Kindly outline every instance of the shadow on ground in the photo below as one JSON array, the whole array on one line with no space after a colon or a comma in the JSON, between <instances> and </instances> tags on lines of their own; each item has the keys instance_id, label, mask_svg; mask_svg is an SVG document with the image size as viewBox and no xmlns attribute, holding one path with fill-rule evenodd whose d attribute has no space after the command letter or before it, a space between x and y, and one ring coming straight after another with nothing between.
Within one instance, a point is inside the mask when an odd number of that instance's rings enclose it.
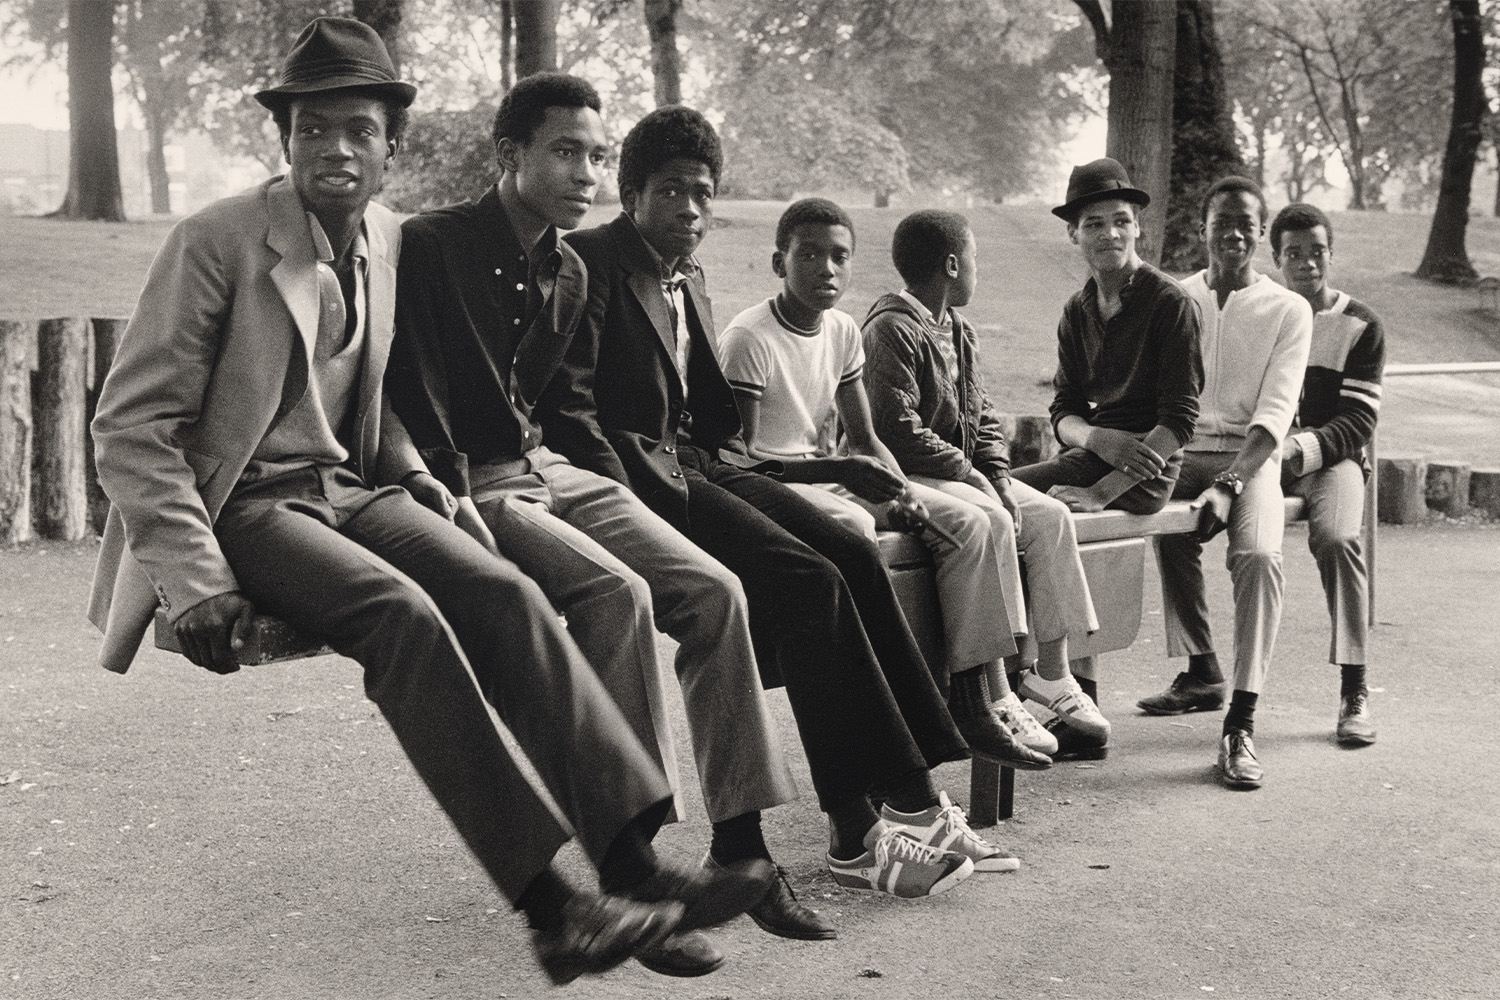
<instances>
[{"instance_id":1,"label":"shadow on ground","mask_svg":"<svg viewBox=\"0 0 1500 1000\"><path fill-rule=\"evenodd\" d=\"M1152 571L1140 642L1105 659L1102 702L1116 729L1110 759L1019 778L1016 819L991 833L1025 860L1018 874L978 876L941 898L910 903L836 888L821 867L822 827L783 694L771 698L805 798L768 814L768 838L802 896L838 921L840 941L812 943L773 940L742 918L716 933L731 961L706 980L666 980L633 965L569 990L582 997L1489 997L1500 995L1494 952L1500 881L1500 781L1495 770L1500 601L1500 529L1441 525L1381 530L1379 619L1371 681L1380 742L1361 752L1340 751L1331 741L1338 677L1326 661L1327 619L1302 527L1287 533L1287 612L1256 735L1269 778L1261 792L1228 794L1209 772L1220 715L1149 719L1133 713L1134 700L1165 685L1176 668L1161 658L1160 604ZM519 925L434 807L362 690L357 666L332 657L215 676L153 651L123 678L92 666L98 638L81 616L93 547L39 544L0 553L0 912L0 998L495 998L548 994ZM693 862L708 839L694 777L683 775L696 813L658 838L664 853ZM1216 630L1228 637L1228 578L1217 564L1211 577ZM967 797L967 769L949 764L939 775L956 797ZM586 881L587 866L571 851L563 859L571 876Z\"/></svg>"}]
</instances>

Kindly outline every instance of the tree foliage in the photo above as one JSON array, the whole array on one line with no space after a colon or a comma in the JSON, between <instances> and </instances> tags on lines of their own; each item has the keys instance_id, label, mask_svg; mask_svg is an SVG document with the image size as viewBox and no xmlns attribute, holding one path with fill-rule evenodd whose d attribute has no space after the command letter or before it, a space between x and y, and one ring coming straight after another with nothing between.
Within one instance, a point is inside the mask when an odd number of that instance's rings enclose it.
<instances>
[{"instance_id":1,"label":"tree foliage","mask_svg":"<svg viewBox=\"0 0 1500 1000\"><path fill-rule=\"evenodd\" d=\"M1299 86L1285 89L1286 100L1304 102L1304 112L1316 117L1317 131L1302 129L1301 136L1322 138L1344 165L1350 179L1350 209L1384 208L1386 182L1395 176L1421 184L1442 147L1451 93L1449 76L1452 58L1446 5L1439 0L1307 0L1293 5L1269 0L1247 0L1243 3L1220 6L1227 25L1248 25L1258 31L1241 34L1237 26L1231 33L1254 42L1243 55L1301 78ZM1285 121L1291 104L1280 115Z\"/></svg>"},{"instance_id":2,"label":"tree foliage","mask_svg":"<svg viewBox=\"0 0 1500 1000\"><path fill-rule=\"evenodd\" d=\"M906 0L773 0L751 5L720 0L713 4L708 32L726 67L719 92L737 99L724 101L726 113L757 110L769 119L785 108L795 109L780 130L753 130L735 146L748 168L736 176L748 188L776 188L777 178L753 179L749 166L774 163L817 147L822 138L817 132L791 133L837 119L841 141L880 145L891 135L905 152L911 181L929 186L962 188L997 199L1030 189L1038 177L1054 170L1057 131L1068 116L1082 109L1081 97L1064 83L1059 70L1076 65L1077 50L1058 43L1067 19L1032 5L1001 0L952 0L938 5ZM880 179L848 175L845 182L872 183ZM899 164L892 162L880 177L899 175ZM755 153L751 143L767 144Z\"/></svg>"}]
</instances>

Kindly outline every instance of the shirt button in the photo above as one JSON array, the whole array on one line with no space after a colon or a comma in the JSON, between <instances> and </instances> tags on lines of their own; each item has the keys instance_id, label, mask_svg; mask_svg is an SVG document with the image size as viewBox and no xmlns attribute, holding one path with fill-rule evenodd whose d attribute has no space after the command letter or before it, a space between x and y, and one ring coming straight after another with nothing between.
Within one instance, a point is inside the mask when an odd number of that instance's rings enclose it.
<instances>
[{"instance_id":1,"label":"shirt button","mask_svg":"<svg viewBox=\"0 0 1500 1000\"><path fill-rule=\"evenodd\" d=\"M494 268L494 274L498 276L502 274L502 269L498 268Z\"/></svg>"},{"instance_id":2,"label":"shirt button","mask_svg":"<svg viewBox=\"0 0 1500 1000\"><path fill-rule=\"evenodd\" d=\"M672 478L682 479L683 475L680 471L674 471L670 474Z\"/></svg>"},{"instance_id":3,"label":"shirt button","mask_svg":"<svg viewBox=\"0 0 1500 1000\"><path fill-rule=\"evenodd\" d=\"M515 287L517 291L524 291L525 287L524 283L517 283Z\"/></svg>"},{"instance_id":4,"label":"shirt button","mask_svg":"<svg viewBox=\"0 0 1500 1000\"><path fill-rule=\"evenodd\" d=\"M513 319L513 325L518 327L521 323L521 319L519 317Z\"/></svg>"},{"instance_id":5,"label":"shirt button","mask_svg":"<svg viewBox=\"0 0 1500 1000\"><path fill-rule=\"evenodd\" d=\"M675 454L676 450L674 446L665 446L664 451L668 454Z\"/></svg>"}]
</instances>

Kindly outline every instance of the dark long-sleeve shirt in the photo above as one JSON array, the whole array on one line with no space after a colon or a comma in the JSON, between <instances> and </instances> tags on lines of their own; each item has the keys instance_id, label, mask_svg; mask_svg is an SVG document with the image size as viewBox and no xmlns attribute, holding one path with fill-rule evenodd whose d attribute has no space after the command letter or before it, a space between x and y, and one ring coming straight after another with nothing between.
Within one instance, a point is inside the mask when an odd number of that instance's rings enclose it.
<instances>
[{"instance_id":1,"label":"dark long-sleeve shirt","mask_svg":"<svg viewBox=\"0 0 1500 1000\"><path fill-rule=\"evenodd\" d=\"M556 371L582 313L587 278L580 258L549 229L529 254L519 244L493 187L479 199L417 215L404 222L396 310L396 335L386 376L386 390L431 473L458 496L470 495L470 469L515 459L541 444L542 431L531 415L538 397Z\"/></svg>"},{"instance_id":2,"label":"dark long-sleeve shirt","mask_svg":"<svg viewBox=\"0 0 1500 1000\"><path fill-rule=\"evenodd\" d=\"M1095 426L1144 434L1160 424L1174 432L1179 448L1191 440L1199 410L1198 398L1205 380L1200 350L1200 324L1196 305L1180 284L1148 264L1142 264L1121 292L1122 309L1106 322L1098 310L1096 281L1092 278L1066 303L1058 329L1059 365L1054 379L1055 395L1050 411L1054 429L1063 416L1078 416Z\"/></svg>"},{"instance_id":3,"label":"dark long-sleeve shirt","mask_svg":"<svg viewBox=\"0 0 1500 1000\"><path fill-rule=\"evenodd\" d=\"M1364 304L1339 291L1331 309L1315 314L1311 351L1292 437L1302 445L1304 474L1349 459L1362 459L1362 451L1373 433L1379 413L1385 357L1385 341L1380 318Z\"/></svg>"}]
</instances>

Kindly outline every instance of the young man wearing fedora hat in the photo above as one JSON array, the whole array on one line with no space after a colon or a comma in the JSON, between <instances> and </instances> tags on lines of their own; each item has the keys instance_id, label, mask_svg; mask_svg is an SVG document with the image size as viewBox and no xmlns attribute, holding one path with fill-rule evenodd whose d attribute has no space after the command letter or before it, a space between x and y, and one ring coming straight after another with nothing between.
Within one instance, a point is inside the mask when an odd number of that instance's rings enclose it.
<instances>
[{"instance_id":1,"label":"young man wearing fedora hat","mask_svg":"<svg viewBox=\"0 0 1500 1000\"><path fill-rule=\"evenodd\" d=\"M1165 505L1175 484L1183 447L1192 436L1203 378L1197 309L1179 283L1138 257L1139 211L1151 201L1147 193L1132 186L1125 169L1114 159L1102 158L1072 169L1065 203L1052 211L1067 223L1068 238L1078 248L1091 275L1083 288L1067 301L1058 328L1058 367L1053 381L1056 391L1050 410L1055 433L1064 450L1052 460L1012 470L1013 478L1066 503L1074 511L1118 510L1153 514ZM1081 688L1096 697L1095 664L1074 662ZM1054 726L1063 749L1087 750L1087 741Z\"/></svg>"},{"instance_id":2,"label":"young man wearing fedora hat","mask_svg":"<svg viewBox=\"0 0 1500 1000\"><path fill-rule=\"evenodd\" d=\"M356 20L319 17L300 34L277 86L256 94L280 125L288 173L210 206L176 226L159 252L103 389L93 428L100 479L113 504L101 549L90 616L104 629L103 663L125 671L158 604L165 609L190 660L221 674L233 672L255 611L272 613L362 664L367 694L379 707L415 768L495 883L531 920L538 960L555 983L608 968L676 930L726 920L764 893L771 871L714 878L661 867L648 842L670 807L671 788L656 761L639 742L535 582L452 525L454 499L426 469L381 392L392 335L399 228L392 213L371 201L400 145L400 130L416 89L398 80L378 34ZM571 834L530 783L490 719L482 697L492 701L600 871L632 877L635 900L574 891L552 868L551 858Z\"/></svg>"},{"instance_id":3,"label":"young man wearing fedora hat","mask_svg":"<svg viewBox=\"0 0 1500 1000\"><path fill-rule=\"evenodd\" d=\"M1073 511L1115 509L1151 514L1165 505L1176 479L1181 449L1192 437L1203 379L1197 310L1180 284L1140 258L1135 247L1140 232L1137 212L1149 203L1149 194L1131 186L1124 168L1114 159L1104 158L1073 168L1065 203L1052 211L1067 223L1068 238L1079 249L1091 277L1066 303L1058 328L1058 367L1053 381L1056 391L1050 410L1056 435L1065 450L1053 460L1013 470L1013 478L1065 501Z\"/></svg>"}]
</instances>

